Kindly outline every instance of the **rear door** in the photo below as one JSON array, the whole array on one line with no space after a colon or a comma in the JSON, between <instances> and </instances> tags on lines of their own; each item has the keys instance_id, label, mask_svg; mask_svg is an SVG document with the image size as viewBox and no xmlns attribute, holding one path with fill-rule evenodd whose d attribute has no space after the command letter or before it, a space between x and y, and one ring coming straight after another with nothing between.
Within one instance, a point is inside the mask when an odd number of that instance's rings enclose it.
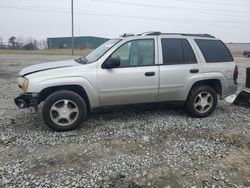
<instances>
[{"instance_id":1,"label":"rear door","mask_svg":"<svg viewBox=\"0 0 250 188\"><path fill-rule=\"evenodd\" d=\"M158 60L156 52L157 46L157 42L156 37L147 38L143 39L135 39L124 43L119 46L109 57L116 57L120 58L120 67L111 69L105 69L100 66L98 67L98 71L99 93L101 103L103 106L112 105L130 104L139 103L152 102L156 102L158 90L159 78L159 73Z\"/></svg>"},{"instance_id":2,"label":"rear door","mask_svg":"<svg viewBox=\"0 0 250 188\"><path fill-rule=\"evenodd\" d=\"M192 40L185 38L164 37L159 37L160 59L160 79L159 94L158 101L181 101L186 100L187 93L190 91L188 87L193 77L198 76L202 72L202 68L198 61L199 61L198 56L195 52L193 45L191 45Z\"/></svg>"}]
</instances>

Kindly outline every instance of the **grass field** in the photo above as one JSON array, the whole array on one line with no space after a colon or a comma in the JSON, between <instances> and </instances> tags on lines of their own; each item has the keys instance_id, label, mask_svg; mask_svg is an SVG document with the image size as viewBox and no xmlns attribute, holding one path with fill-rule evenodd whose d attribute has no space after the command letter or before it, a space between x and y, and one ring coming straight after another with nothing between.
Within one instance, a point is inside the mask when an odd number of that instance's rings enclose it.
<instances>
[{"instance_id":1,"label":"grass field","mask_svg":"<svg viewBox=\"0 0 250 188\"><path fill-rule=\"evenodd\" d=\"M46 55L71 55L72 53L71 49L55 49L37 50L22 50L4 49L0 49L0 54L29 54ZM93 50L91 49L75 49L74 52L75 55L78 55L85 56L91 52Z\"/></svg>"}]
</instances>

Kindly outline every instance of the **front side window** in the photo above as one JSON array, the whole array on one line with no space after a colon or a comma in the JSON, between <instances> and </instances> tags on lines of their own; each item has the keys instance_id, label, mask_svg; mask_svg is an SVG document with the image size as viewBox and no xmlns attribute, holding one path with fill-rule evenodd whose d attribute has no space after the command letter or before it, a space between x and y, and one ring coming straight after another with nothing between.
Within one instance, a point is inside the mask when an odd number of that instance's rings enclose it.
<instances>
[{"instance_id":1,"label":"front side window","mask_svg":"<svg viewBox=\"0 0 250 188\"><path fill-rule=\"evenodd\" d=\"M230 52L223 42L219 40L198 39L195 39L195 41L200 49L207 63L226 62L232 62L233 60L233 58Z\"/></svg>"},{"instance_id":2,"label":"front side window","mask_svg":"<svg viewBox=\"0 0 250 188\"><path fill-rule=\"evenodd\" d=\"M176 64L188 64L197 63L197 61L194 53L192 48L189 43L188 40L184 39L172 38L164 38L166 39L161 39L162 46L163 60L163 64L175 65Z\"/></svg>"},{"instance_id":3,"label":"front side window","mask_svg":"<svg viewBox=\"0 0 250 188\"><path fill-rule=\"evenodd\" d=\"M154 51L155 51L154 43L154 39L141 39L139 40L134 40L126 43L119 47L111 56L112 57L118 57L120 60L120 67L130 67L143 66L147 66L154 65L155 63L155 55Z\"/></svg>"}]
</instances>

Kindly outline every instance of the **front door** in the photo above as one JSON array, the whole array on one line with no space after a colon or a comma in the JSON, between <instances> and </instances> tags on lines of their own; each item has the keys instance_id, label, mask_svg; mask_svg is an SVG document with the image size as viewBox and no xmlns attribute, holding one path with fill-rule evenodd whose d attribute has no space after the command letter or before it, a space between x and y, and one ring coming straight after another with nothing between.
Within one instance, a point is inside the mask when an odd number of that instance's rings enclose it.
<instances>
[{"instance_id":1,"label":"front door","mask_svg":"<svg viewBox=\"0 0 250 188\"><path fill-rule=\"evenodd\" d=\"M99 67L98 70L99 94L101 104L104 106L111 105L132 104L150 102L156 102L158 90L159 68L156 64L156 56L155 51L156 47L154 38L148 38L146 39L140 39L129 41L121 45L110 57L118 57L120 60L120 66L116 68L110 69L106 69Z\"/></svg>"}]
</instances>

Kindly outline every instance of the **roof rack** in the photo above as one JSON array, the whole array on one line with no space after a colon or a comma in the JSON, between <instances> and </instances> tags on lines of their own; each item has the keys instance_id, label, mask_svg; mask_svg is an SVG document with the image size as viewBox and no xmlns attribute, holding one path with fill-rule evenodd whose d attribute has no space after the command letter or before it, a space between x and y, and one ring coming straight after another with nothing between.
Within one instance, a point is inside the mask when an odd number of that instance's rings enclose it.
<instances>
[{"instance_id":1,"label":"roof rack","mask_svg":"<svg viewBox=\"0 0 250 188\"><path fill-rule=\"evenodd\" d=\"M139 36L148 36L155 35L159 35L162 33L158 31L149 31L151 32L146 32L138 34L136 35Z\"/></svg>"},{"instance_id":2,"label":"roof rack","mask_svg":"<svg viewBox=\"0 0 250 188\"><path fill-rule=\"evenodd\" d=\"M125 33L119 36L120 37L125 37L136 36L134 34L130 33Z\"/></svg>"},{"instance_id":3,"label":"roof rack","mask_svg":"<svg viewBox=\"0 0 250 188\"><path fill-rule=\"evenodd\" d=\"M216 37L209 34L198 34L182 33L162 33L158 31L149 31L151 32L146 32L135 35L138 36L151 36L166 35L174 35L187 36L202 37L210 38L214 38ZM124 38L126 37L135 36L134 34L128 33L125 33L119 37L124 37Z\"/></svg>"},{"instance_id":4,"label":"roof rack","mask_svg":"<svg viewBox=\"0 0 250 188\"><path fill-rule=\"evenodd\" d=\"M209 34L196 34L182 33L162 33L160 34L167 35L174 35L189 36L204 37L210 38L214 38L216 37Z\"/></svg>"},{"instance_id":5,"label":"roof rack","mask_svg":"<svg viewBox=\"0 0 250 188\"><path fill-rule=\"evenodd\" d=\"M142 35L146 36L159 35L174 35L189 36L204 37L211 38L215 38L215 37L209 34L197 34L181 33L162 33L158 31L155 31L151 32L146 32L139 34L136 35L139 36L144 36Z\"/></svg>"}]
</instances>

